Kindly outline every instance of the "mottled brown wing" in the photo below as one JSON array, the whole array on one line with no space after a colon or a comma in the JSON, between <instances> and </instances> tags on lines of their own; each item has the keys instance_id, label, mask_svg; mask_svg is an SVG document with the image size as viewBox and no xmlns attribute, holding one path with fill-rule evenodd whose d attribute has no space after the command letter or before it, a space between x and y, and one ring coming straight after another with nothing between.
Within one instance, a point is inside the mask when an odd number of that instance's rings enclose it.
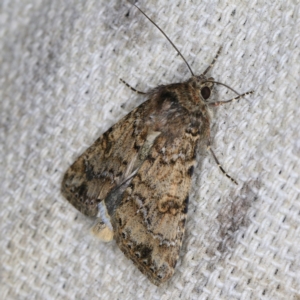
<instances>
[{"instance_id":1,"label":"mottled brown wing","mask_svg":"<svg viewBox=\"0 0 300 300\"><path fill-rule=\"evenodd\" d=\"M172 139L165 134L158 136L155 141L142 165L121 197L120 202L115 212L111 217L117 243L126 256L134 262L142 273L146 275L152 283L158 285L171 277L178 259L185 227L186 215L188 207L189 192L195 159L196 145L199 135L193 136L187 133Z\"/></svg>"},{"instance_id":2,"label":"mottled brown wing","mask_svg":"<svg viewBox=\"0 0 300 300\"><path fill-rule=\"evenodd\" d=\"M89 148L79 157L67 171L64 176L61 190L65 198L81 212L88 216L95 216L98 212L98 203L105 199L108 193L115 187L127 178L133 170L139 148L144 144L147 134L143 131L147 130L147 126L143 126L134 121L140 118L141 111L143 111L147 101L135 109L108 130Z\"/></svg>"}]
</instances>

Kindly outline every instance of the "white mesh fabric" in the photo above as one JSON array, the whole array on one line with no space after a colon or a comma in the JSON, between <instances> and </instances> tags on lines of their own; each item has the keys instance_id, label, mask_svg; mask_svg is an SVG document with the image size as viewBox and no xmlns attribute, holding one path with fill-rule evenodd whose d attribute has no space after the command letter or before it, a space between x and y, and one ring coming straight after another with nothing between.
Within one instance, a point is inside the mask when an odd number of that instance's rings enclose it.
<instances>
[{"instance_id":1,"label":"white mesh fabric","mask_svg":"<svg viewBox=\"0 0 300 300\"><path fill-rule=\"evenodd\" d=\"M210 154L198 165L191 193L186 234L175 274L168 283L158 288L150 283L122 253L114 243L104 244L95 239L89 231L93 221L78 213L60 194L61 179L68 166L100 135L146 98L133 93L119 81L120 76L139 90L147 91L159 85L186 80L190 75L184 63L157 29L126 1L80 1L36 0L32 1L3 0L0 6L0 109L1 168L0 179L1 199L0 206L1 292L3 299L248 299L298 299L300 287L300 220L299 216L300 164L299 114L300 6L298 1L189 1L154 1L140 2L139 6L169 35L198 75L204 71L221 45L223 51L211 74L216 80L224 82L242 93L254 88L255 94L237 102L217 109L212 126L213 148L222 165L240 183L236 187L221 173ZM234 95L218 85L215 99L229 99Z\"/></svg>"}]
</instances>

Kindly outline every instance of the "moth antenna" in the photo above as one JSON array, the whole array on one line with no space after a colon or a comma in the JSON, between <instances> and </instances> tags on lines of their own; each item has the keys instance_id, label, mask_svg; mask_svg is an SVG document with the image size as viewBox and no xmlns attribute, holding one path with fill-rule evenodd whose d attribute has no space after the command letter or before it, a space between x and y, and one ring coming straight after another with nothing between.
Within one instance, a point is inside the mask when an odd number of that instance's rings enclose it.
<instances>
[{"instance_id":1,"label":"moth antenna","mask_svg":"<svg viewBox=\"0 0 300 300\"><path fill-rule=\"evenodd\" d=\"M183 59L192 75L193 77L194 75L194 74L190 66L186 60L178 49L175 45L162 29L153 21L144 13L136 4L129 2L138 9L153 25L163 34L173 47L181 57Z\"/></svg>"}]
</instances>

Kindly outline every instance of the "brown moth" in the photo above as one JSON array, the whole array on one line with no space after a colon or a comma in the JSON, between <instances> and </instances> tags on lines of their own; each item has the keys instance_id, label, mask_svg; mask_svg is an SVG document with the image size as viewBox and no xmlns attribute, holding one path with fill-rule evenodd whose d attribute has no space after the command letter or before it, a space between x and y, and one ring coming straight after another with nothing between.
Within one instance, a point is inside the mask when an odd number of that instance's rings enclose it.
<instances>
[{"instance_id":1,"label":"brown moth","mask_svg":"<svg viewBox=\"0 0 300 300\"><path fill-rule=\"evenodd\" d=\"M113 237L124 253L154 285L160 285L172 276L178 259L184 233L191 183L197 151L202 147L208 147L223 173L235 182L221 167L210 147L210 106L218 106L241 98L250 93L246 93L228 101L208 102L212 93L214 84L222 84L206 76L216 61L221 48L212 63L201 75L196 76L178 50L162 30L137 7L133 4L162 32L185 61L192 75L190 79L185 82L159 86L150 92L144 93L149 99L132 111L98 138L93 145L80 156L67 171L62 181L62 193L67 200L85 215L98 218L93 231L101 240L110 241Z\"/></svg>"}]
</instances>

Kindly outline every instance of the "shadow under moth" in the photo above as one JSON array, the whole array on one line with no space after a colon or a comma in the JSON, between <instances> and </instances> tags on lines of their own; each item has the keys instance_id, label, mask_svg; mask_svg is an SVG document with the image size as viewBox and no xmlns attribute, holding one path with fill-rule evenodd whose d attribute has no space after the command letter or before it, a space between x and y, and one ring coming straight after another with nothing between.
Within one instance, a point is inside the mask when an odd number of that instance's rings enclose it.
<instances>
[{"instance_id":1,"label":"shadow under moth","mask_svg":"<svg viewBox=\"0 0 300 300\"><path fill-rule=\"evenodd\" d=\"M90 217L98 217L93 232L102 240L109 241L114 238L119 247L124 253L152 283L158 286L172 276L177 262L184 234L189 195L197 151L203 146L209 150L223 173L236 183L222 168L210 146L210 125L211 117L210 108L237 100L252 92L240 94L226 85L206 76L214 64L221 50L221 48L208 68L200 75L194 75L189 65L176 47L167 36L146 14L133 4L151 22L161 31L185 62L192 75L190 79L185 82L159 86L150 92L144 93L137 91L122 80L121 81L135 91L144 94L148 99L128 114L96 140L93 145L82 154L65 173L62 183L62 193L66 199L82 213ZM223 85L235 92L238 96L227 101L209 102L215 84Z\"/></svg>"}]
</instances>

